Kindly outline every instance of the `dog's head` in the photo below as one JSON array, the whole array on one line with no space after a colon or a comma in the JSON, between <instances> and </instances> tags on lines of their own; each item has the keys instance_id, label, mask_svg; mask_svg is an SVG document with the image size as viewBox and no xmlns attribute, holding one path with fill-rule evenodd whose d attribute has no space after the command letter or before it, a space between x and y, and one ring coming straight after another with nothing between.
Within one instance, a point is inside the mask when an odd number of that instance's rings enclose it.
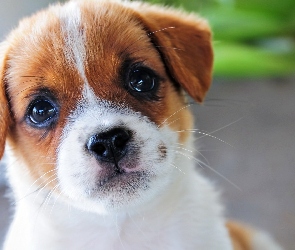
<instances>
[{"instance_id":1,"label":"dog's head","mask_svg":"<svg viewBox=\"0 0 295 250\"><path fill-rule=\"evenodd\" d=\"M212 58L211 37L209 29L205 21L197 17L168 9L137 3L101 1L78 1L52 7L22 21L17 29L1 44L0 93L0 155L2 156L7 138L16 158L22 161L31 179L46 184L46 189L52 190L66 200L83 208L100 212L127 208L147 202L160 193L174 177L177 171L173 165L177 145L186 141L189 135L183 131L192 127L192 119L185 102L183 89L197 101L201 102L211 82Z\"/></svg>"}]
</instances>

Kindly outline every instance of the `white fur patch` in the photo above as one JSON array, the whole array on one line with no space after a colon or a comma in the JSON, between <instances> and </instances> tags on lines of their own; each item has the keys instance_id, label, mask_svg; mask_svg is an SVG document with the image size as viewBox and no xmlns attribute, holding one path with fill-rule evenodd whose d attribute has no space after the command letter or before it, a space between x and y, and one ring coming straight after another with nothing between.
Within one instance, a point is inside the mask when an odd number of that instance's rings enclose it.
<instances>
[{"instance_id":1,"label":"white fur patch","mask_svg":"<svg viewBox=\"0 0 295 250\"><path fill-rule=\"evenodd\" d=\"M80 75L86 84L87 80L84 69L84 64L86 59L85 36L81 22L81 14L80 9L77 2L70 2L61 10L60 15L61 23L61 27L65 42L64 52L67 62L72 66L76 67Z\"/></svg>"},{"instance_id":2,"label":"white fur patch","mask_svg":"<svg viewBox=\"0 0 295 250\"><path fill-rule=\"evenodd\" d=\"M57 163L59 181L63 191L68 197L85 210L90 210L102 213L106 213L108 209L126 209L151 199L165 187L175 172L171 165L174 160L174 156L172 148L166 152L168 152L164 159L161 152L159 152L159 147L163 145L168 148L173 147L177 141L177 134L171 131L167 128L160 129L147 118L131 110L127 107L117 105L107 101L98 99L94 94L90 87L86 83L83 93L83 98L79 101L76 110L70 115L68 123L64 130L62 141L58 151L58 165ZM117 127L123 127L132 132L132 139L130 143L131 150L126 157L119 162L129 171L126 172L136 175L126 184L118 185L111 188L101 188L97 187L101 173L105 167L86 151L85 146L90 137L97 134L108 131Z\"/></svg>"}]
</instances>

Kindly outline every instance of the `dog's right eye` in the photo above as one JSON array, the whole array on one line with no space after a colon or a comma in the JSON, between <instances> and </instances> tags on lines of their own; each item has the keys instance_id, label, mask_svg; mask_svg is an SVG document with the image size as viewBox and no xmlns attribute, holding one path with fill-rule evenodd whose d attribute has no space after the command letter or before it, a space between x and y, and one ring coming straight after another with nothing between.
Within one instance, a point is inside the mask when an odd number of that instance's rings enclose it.
<instances>
[{"instance_id":1,"label":"dog's right eye","mask_svg":"<svg viewBox=\"0 0 295 250\"><path fill-rule=\"evenodd\" d=\"M153 70L147 67L142 65L140 62L130 66L128 61L128 64L124 66L122 72L124 72L125 82L125 87L129 93L135 97L139 98L141 100L151 100L149 101L159 100L158 91L160 83L163 80Z\"/></svg>"},{"instance_id":2,"label":"dog's right eye","mask_svg":"<svg viewBox=\"0 0 295 250\"><path fill-rule=\"evenodd\" d=\"M48 100L41 100L43 99L32 102L31 104L30 104L27 117L28 117L30 123L33 125L40 127L47 127L52 124L52 123L54 119L57 115L57 110L55 106Z\"/></svg>"},{"instance_id":3,"label":"dog's right eye","mask_svg":"<svg viewBox=\"0 0 295 250\"><path fill-rule=\"evenodd\" d=\"M129 81L129 87L133 90L137 92L147 92L151 91L155 88L156 84L156 77L151 74L151 73L144 69L136 69L130 72Z\"/></svg>"}]
</instances>

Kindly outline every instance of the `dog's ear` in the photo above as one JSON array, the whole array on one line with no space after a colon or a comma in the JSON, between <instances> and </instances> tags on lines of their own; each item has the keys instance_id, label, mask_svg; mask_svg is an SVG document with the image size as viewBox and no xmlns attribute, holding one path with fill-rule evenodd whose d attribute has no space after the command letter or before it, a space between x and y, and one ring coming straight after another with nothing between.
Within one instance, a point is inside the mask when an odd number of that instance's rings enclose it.
<instances>
[{"instance_id":1,"label":"dog's ear","mask_svg":"<svg viewBox=\"0 0 295 250\"><path fill-rule=\"evenodd\" d=\"M4 43L0 44L0 160L2 157L4 152L6 137L8 129L9 117L9 113L8 102L6 97L5 88L5 63L7 55L7 51L6 47Z\"/></svg>"},{"instance_id":2,"label":"dog's ear","mask_svg":"<svg viewBox=\"0 0 295 250\"><path fill-rule=\"evenodd\" d=\"M139 14L144 25L155 46L158 50L173 80L177 83L196 101L201 103L211 83L213 62L213 53L211 41L211 34L210 29L206 21L192 14L189 14L163 7L157 7L146 5L141 10Z\"/></svg>"}]
</instances>

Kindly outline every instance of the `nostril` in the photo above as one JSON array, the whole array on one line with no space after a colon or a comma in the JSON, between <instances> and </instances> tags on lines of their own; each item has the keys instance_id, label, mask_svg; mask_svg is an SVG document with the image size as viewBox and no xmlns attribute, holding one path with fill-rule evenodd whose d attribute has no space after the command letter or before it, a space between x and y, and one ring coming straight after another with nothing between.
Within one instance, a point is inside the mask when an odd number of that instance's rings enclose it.
<instances>
[{"instance_id":1,"label":"nostril","mask_svg":"<svg viewBox=\"0 0 295 250\"><path fill-rule=\"evenodd\" d=\"M89 140L86 147L87 147L88 150L96 155L96 156L101 157L106 156L109 150L108 149L107 141L105 140L100 139L95 135L96 136L92 136Z\"/></svg>"},{"instance_id":2,"label":"nostril","mask_svg":"<svg viewBox=\"0 0 295 250\"><path fill-rule=\"evenodd\" d=\"M130 138L130 136L128 132L129 131L123 130L121 131L115 136L114 135L113 141L113 145L115 149L121 149L125 147Z\"/></svg>"},{"instance_id":3,"label":"nostril","mask_svg":"<svg viewBox=\"0 0 295 250\"><path fill-rule=\"evenodd\" d=\"M91 146L90 150L95 152L96 153L100 156L104 155L106 153L107 149L103 144L99 144L99 143L97 144L93 144L95 145Z\"/></svg>"}]
</instances>

